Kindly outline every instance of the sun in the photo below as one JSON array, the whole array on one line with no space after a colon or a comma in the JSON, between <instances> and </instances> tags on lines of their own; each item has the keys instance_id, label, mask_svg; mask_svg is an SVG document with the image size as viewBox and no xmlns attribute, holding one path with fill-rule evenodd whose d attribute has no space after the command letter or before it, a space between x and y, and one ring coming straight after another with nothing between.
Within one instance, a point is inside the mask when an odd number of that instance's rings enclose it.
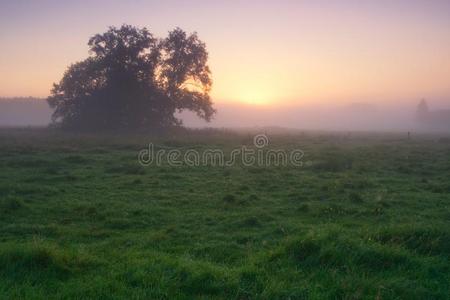
<instances>
[{"instance_id":1,"label":"sun","mask_svg":"<svg viewBox=\"0 0 450 300\"><path fill-rule=\"evenodd\" d=\"M251 105L265 106L270 105L273 101L273 96L271 92L266 88L260 87L257 88L253 87L249 87L241 90L239 92L236 96L236 100L241 103Z\"/></svg>"},{"instance_id":2,"label":"sun","mask_svg":"<svg viewBox=\"0 0 450 300\"><path fill-rule=\"evenodd\" d=\"M270 104L270 101L266 96L256 92L251 92L253 93L247 93L242 95L240 99L237 100L242 103L252 105L266 105Z\"/></svg>"},{"instance_id":3,"label":"sun","mask_svg":"<svg viewBox=\"0 0 450 300\"><path fill-rule=\"evenodd\" d=\"M220 99L227 99L227 101L233 102L239 104L257 106L271 106L279 102L284 97L283 92L286 90L282 84L277 80L268 76L252 76L245 74L238 74L235 76L227 76L216 81L220 84L214 87L214 97Z\"/></svg>"}]
</instances>

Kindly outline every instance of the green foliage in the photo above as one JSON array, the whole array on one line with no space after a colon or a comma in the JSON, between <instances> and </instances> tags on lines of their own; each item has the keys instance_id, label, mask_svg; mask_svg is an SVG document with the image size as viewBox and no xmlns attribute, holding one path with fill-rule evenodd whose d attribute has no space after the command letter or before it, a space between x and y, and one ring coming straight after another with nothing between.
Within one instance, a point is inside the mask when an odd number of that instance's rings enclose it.
<instances>
[{"instance_id":1,"label":"green foliage","mask_svg":"<svg viewBox=\"0 0 450 300\"><path fill-rule=\"evenodd\" d=\"M426 136L411 141L395 135L358 135L345 140L338 134L276 135L274 148L301 148L305 153L304 167L196 167L142 166L137 163L136 153L150 142L159 145L171 144L181 148L207 149L208 145L221 146L225 152L240 146L246 135L216 132L175 133L168 139L155 136L94 136L30 130L0 130L0 298L13 299L264 299L447 299L450 292L450 220L448 188L450 147L448 143L438 143Z\"/></svg>"}]
</instances>

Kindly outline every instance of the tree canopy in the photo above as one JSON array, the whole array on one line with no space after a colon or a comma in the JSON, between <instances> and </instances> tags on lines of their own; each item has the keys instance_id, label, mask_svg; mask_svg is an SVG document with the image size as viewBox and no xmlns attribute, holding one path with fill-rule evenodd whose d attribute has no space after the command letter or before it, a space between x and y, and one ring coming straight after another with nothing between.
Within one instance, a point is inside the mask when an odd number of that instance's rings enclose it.
<instances>
[{"instance_id":1,"label":"tree canopy","mask_svg":"<svg viewBox=\"0 0 450 300\"><path fill-rule=\"evenodd\" d=\"M181 125L181 120L176 118L175 113L187 110L195 112L199 117L209 121L215 113L209 94L212 83L210 70L207 64L208 56L205 45L198 37L196 33L188 34L179 28L170 31L167 37L162 39L157 38L146 29L123 24L120 28L110 27L108 31L89 38L89 57L70 66L59 83L55 84L47 101L54 110L52 117L53 123L65 128L106 130L117 129L159 128Z\"/></svg>"}]
</instances>

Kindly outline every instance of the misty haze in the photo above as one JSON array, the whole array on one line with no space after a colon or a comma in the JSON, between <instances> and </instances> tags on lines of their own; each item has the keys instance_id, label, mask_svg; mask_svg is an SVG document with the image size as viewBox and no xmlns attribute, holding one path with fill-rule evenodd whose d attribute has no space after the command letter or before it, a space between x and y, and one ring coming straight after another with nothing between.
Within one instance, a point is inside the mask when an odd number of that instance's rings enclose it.
<instances>
[{"instance_id":1,"label":"misty haze","mask_svg":"<svg viewBox=\"0 0 450 300\"><path fill-rule=\"evenodd\" d=\"M450 284L450 0L410 0L212 1L200 0L136 1L102 0L80 1L26 1L0 1L0 299L448 299Z\"/></svg>"},{"instance_id":2,"label":"misty haze","mask_svg":"<svg viewBox=\"0 0 450 300\"><path fill-rule=\"evenodd\" d=\"M217 112L211 123L200 120L192 112L183 112L178 114L185 126L195 128L229 128L238 129L260 127L277 127L281 129L346 131L373 131L384 132L393 131L439 132L444 133L450 131L450 114L444 109L434 109L438 113L442 112L440 117L434 117L441 120L435 122L431 120L427 126L416 119L418 101L408 106L404 104L400 106L395 104L382 106L369 103L352 103L345 105L316 106L310 105L300 106L264 107L245 104L217 104ZM17 126L46 126L50 124L52 111L44 98L6 98L0 99L0 126L12 127Z\"/></svg>"}]
</instances>

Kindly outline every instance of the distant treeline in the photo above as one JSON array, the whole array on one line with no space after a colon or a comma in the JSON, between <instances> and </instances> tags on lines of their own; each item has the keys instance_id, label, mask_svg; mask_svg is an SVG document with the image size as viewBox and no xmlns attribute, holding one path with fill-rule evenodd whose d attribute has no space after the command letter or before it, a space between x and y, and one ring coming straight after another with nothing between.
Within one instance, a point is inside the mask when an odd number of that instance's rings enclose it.
<instances>
[{"instance_id":1,"label":"distant treeline","mask_svg":"<svg viewBox=\"0 0 450 300\"><path fill-rule=\"evenodd\" d=\"M0 102L4 102L17 101L45 101L45 98L40 98L28 96L29 97L0 97Z\"/></svg>"},{"instance_id":2,"label":"distant treeline","mask_svg":"<svg viewBox=\"0 0 450 300\"><path fill-rule=\"evenodd\" d=\"M44 126L50 123L52 111L45 98L27 97L0 97L0 126Z\"/></svg>"}]
</instances>

